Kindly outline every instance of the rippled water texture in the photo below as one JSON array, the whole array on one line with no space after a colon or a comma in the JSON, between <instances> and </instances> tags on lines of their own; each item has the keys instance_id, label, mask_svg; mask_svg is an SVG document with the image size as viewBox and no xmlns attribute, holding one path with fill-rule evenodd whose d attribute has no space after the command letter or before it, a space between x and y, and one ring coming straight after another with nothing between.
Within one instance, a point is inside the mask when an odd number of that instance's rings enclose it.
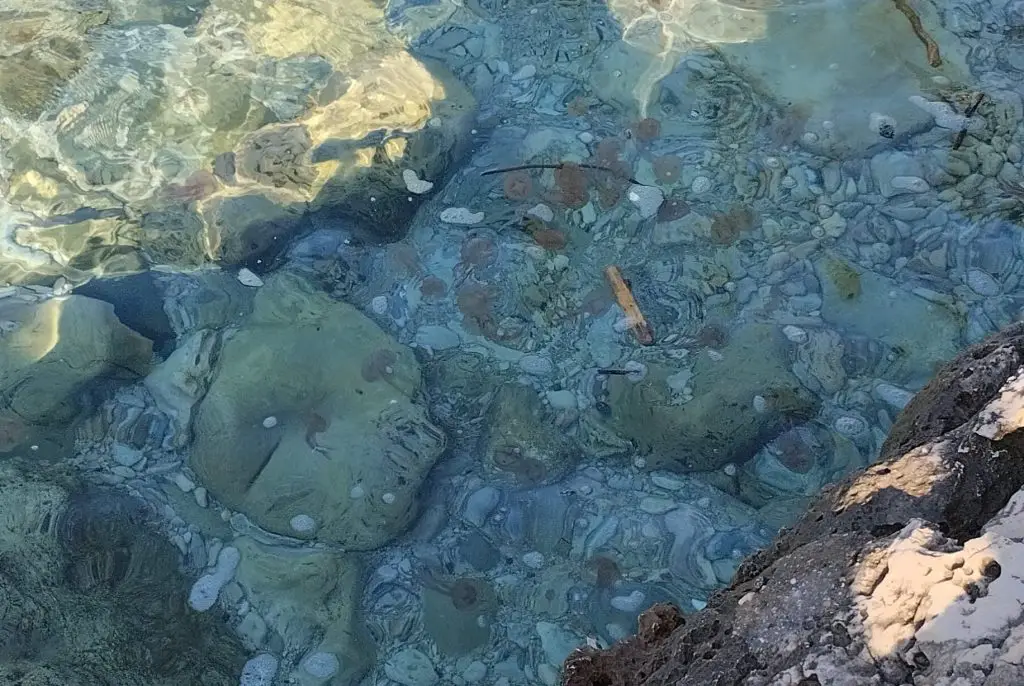
<instances>
[{"instance_id":1,"label":"rippled water texture","mask_svg":"<svg viewBox=\"0 0 1024 686\"><path fill-rule=\"evenodd\" d=\"M578 644L609 644L633 632L639 612L661 600L694 612L826 484L873 461L896 414L954 352L1019 318L1023 305L1024 3L1015 0L309 0L10 0L0 5L0 653L0 683L320 685L557 684L562 660Z\"/></svg>"}]
</instances>

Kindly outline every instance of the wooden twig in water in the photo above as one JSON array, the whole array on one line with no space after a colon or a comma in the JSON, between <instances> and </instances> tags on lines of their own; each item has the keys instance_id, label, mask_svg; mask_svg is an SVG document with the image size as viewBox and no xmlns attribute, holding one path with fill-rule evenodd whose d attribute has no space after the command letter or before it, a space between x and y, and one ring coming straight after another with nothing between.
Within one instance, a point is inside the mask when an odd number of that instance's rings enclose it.
<instances>
[{"instance_id":1,"label":"wooden twig in water","mask_svg":"<svg viewBox=\"0 0 1024 686\"><path fill-rule=\"evenodd\" d=\"M918 14L909 4L909 0L893 0L896 6L908 19L912 29L919 40L924 44L929 64L933 67L938 67L942 65L942 59L940 54L939 47L935 40L930 36L924 28Z\"/></svg>"},{"instance_id":2,"label":"wooden twig in water","mask_svg":"<svg viewBox=\"0 0 1024 686\"><path fill-rule=\"evenodd\" d=\"M606 268L605 273L614 294L619 305L625 313L629 326L641 345L652 345L654 341L654 335L651 327L640 310L632 293L622 276L617 266L611 265Z\"/></svg>"},{"instance_id":3,"label":"wooden twig in water","mask_svg":"<svg viewBox=\"0 0 1024 686\"><path fill-rule=\"evenodd\" d=\"M516 171L540 169L560 169L564 167L566 163L558 163L556 164L531 164L488 170L481 173L481 176L485 176ZM638 185L647 185L642 183L631 177L625 176L614 169L604 166L585 163L572 163L576 166L581 168L606 172L628 181L633 184Z\"/></svg>"},{"instance_id":4,"label":"wooden twig in water","mask_svg":"<svg viewBox=\"0 0 1024 686\"><path fill-rule=\"evenodd\" d=\"M965 139L968 132L968 125L966 120L963 127L958 133L953 143L952 150L958 150ZM968 119L973 116L979 106L985 97L985 93L979 93L973 104L965 111L965 118Z\"/></svg>"}]
</instances>

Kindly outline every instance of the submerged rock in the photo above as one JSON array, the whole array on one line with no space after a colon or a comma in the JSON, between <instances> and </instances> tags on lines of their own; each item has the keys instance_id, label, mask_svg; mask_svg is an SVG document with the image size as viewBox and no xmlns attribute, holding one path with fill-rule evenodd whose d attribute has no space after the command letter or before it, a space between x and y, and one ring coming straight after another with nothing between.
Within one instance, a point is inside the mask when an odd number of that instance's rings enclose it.
<instances>
[{"instance_id":1,"label":"submerged rock","mask_svg":"<svg viewBox=\"0 0 1024 686\"><path fill-rule=\"evenodd\" d=\"M205 486L228 506L240 510L266 529L282 535L314 536L349 548L365 550L381 546L405 528L417 514L416 492L445 445L444 435L430 423L416 399L420 386L420 371L410 350L397 344L353 306L334 301L291 273L273 275L256 296L253 313L224 343L212 383L195 416L191 465ZM313 518L316 531L296 531L291 522L299 514ZM263 423L268 416L278 420L268 428Z\"/></svg>"},{"instance_id":2,"label":"submerged rock","mask_svg":"<svg viewBox=\"0 0 1024 686\"><path fill-rule=\"evenodd\" d=\"M81 409L79 394L88 382L103 380L133 381L146 374L152 362L152 342L120 323L110 304L82 296L73 295L34 302L28 297L9 296L0 300L0 320L6 324L6 331L0 339L0 392L4 393L4 409L24 422L50 425L70 422Z\"/></svg>"},{"instance_id":3,"label":"submerged rock","mask_svg":"<svg viewBox=\"0 0 1024 686\"><path fill-rule=\"evenodd\" d=\"M639 634L605 651L583 648L567 658L564 685L657 686L720 683L772 684L781 683L943 683L948 674L965 673L973 684L1003 684L1024 682L1024 668L1017 657L1024 646L1017 601L1023 592L1019 579L1006 571L1024 564L1021 532L1024 528L1024 398L1019 375L1024 367L1024 325L1018 324L961 353L905 407L883 447L880 463L845 479L818 497L795 526L742 564L731 586L715 595L706 609L683 621L673 607L657 606L641 616Z\"/></svg>"},{"instance_id":4,"label":"submerged rock","mask_svg":"<svg viewBox=\"0 0 1024 686\"><path fill-rule=\"evenodd\" d=\"M501 386L495 394L485 419L485 432L482 442L482 452L487 463L494 469L518 483L532 485L549 482L563 476L574 464L570 447L547 408L543 406L537 393L530 387L512 383Z\"/></svg>"},{"instance_id":5,"label":"submerged rock","mask_svg":"<svg viewBox=\"0 0 1024 686\"><path fill-rule=\"evenodd\" d=\"M68 472L47 473L24 470L7 460L0 464L0 554L4 561L0 574L0 595L3 599L3 621L0 627L0 684L49 684L142 683L157 686L176 686L183 683L236 686L246 657L242 646L215 616L193 612L182 600L188 595L188 582L179 571L179 551L159 533L148 526L145 505L111 489L82 489Z\"/></svg>"},{"instance_id":6,"label":"submerged rock","mask_svg":"<svg viewBox=\"0 0 1024 686\"><path fill-rule=\"evenodd\" d=\"M675 401L669 379L679 370L651 364L646 379L635 384L622 376L612 377L609 381L612 426L653 457L647 464L661 463L698 471L712 470L729 463L744 463L767 441L772 439L791 423L804 420L817 413L818 402L789 370L783 346L785 340L776 327L762 324L749 324L738 330L720 351L721 357L703 354L694 365L692 379L693 399L683 404ZM759 395L765 399L764 411L758 411L753 399Z\"/></svg>"},{"instance_id":7,"label":"submerged rock","mask_svg":"<svg viewBox=\"0 0 1024 686\"><path fill-rule=\"evenodd\" d=\"M287 650L304 650L312 646L314 653L333 657L337 668L333 677L344 683L357 683L374 658L373 645L360 617L359 602L361 593L362 565L354 556L340 555L311 549L291 550L262 544L244 536L234 542L242 556L235 579L246 591L250 604L279 632ZM291 677L301 684L318 684L323 682L303 667Z\"/></svg>"}]
</instances>

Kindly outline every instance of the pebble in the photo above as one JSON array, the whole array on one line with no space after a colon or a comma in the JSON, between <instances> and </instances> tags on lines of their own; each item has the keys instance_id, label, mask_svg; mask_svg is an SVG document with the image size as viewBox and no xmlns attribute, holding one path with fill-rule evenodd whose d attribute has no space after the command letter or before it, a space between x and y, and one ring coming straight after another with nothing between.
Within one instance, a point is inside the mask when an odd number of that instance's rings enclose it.
<instances>
[{"instance_id":1,"label":"pebble","mask_svg":"<svg viewBox=\"0 0 1024 686\"><path fill-rule=\"evenodd\" d=\"M387 312L388 306L388 298L383 295L379 295L372 298L370 305L373 312L378 315L383 315Z\"/></svg>"},{"instance_id":2,"label":"pebble","mask_svg":"<svg viewBox=\"0 0 1024 686\"><path fill-rule=\"evenodd\" d=\"M545 561L543 554L537 551L526 552L522 557L522 561L525 566L536 570L544 567Z\"/></svg>"},{"instance_id":3,"label":"pebble","mask_svg":"<svg viewBox=\"0 0 1024 686\"><path fill-rule=\"evenodd\" d=\"M484 211L473 212L467 208L461 207L452 207L444 209L440 214L439 219L444 223L460 225L472 225L480 223L484 218Z\"/></svg>"},{"instance_id":4,"label":"pebble","mask_svg":"<svg viewBox=\"0 0 1024 686\"><path fill-rule=\"evenodd\" d=\"M545 396L552 408L562 410L577 409L577 400L576 396L572 391L566 390L550 391L546 392Z\"/></svg>"},{"instance_id":5,"label":"pebble","mask_svg":"<svg viewBox=\"0 0 1024 686\"><path fill-rule=\"evenodd\" d=\"M267 429L271 429L278 425L278 419L274 416L267 416L262 422L262 426Z\"/></svg>"},{"instance_id":6,"label":"pebble","mask_svg":"<svg viewBox=\"0 0 1024 686\"><path fill-rule=\"evenodd\" d=\"M462 673L462 678L468 683L476 683L484 679L486 676L488 669L486 664L478 660L475 660L469 664Z\"/></svg>"},{"instance_id":7,"label":"pebble","mask_svg":"<svg viewBox=\"0 0 1024 686\"><path fill-rule=\"evenodd\" d=\"M293 530L299 533L309 533L316 529L316 522L311 516L304 514L299 514L290 519L289 524Z\"/></svg>"},{"instance_id":8,"label":"pebble","mask_svg":"<svg viewBox=\"0 0 1024 686\"><path fill-rule=\"evenodd\" d=\"M278 669L279 662L277 658L270 654L266 653L256 656L247 661L244 666L240 678L239 686L271 686Z\"/></svg>"},{"instance_id":9,"label":"pebble","mask_svg":"<svg viewBox=\"0 0 1024 686\"><path fill-rule=\"evenodd\" d=\"M421 194L429 192L434 186L433 182L420 179L417 173L411 169L405 169L401 175L408 191L415 194Z\"/></svg>"},{"instance_id":10,"label":"pebble","mask_svg":"<svg viewBox=\"0 0 1024 686\"><path fill-rule=\"evenodd\" d=\"M196 502L200 507L205 508L208 506L208 493L206 488L201 486L196 488L193 492L194 497Z\"/></svg>"},{"instance_id":11,"label":"pebble","mask_svg":"<svg viewBox=\"0 0 1024 686\"><path fill-rule=\"evenodd\" d=\"M1024 159L1024 154L1022 154L1022 149L1020 145L1016 143L1011 143L1007 146L1006 155L1008 161L1014 164L1020 163L1023 157Z\"/></svg>"},{"instance_id":12,"label":"pebble","mask_svg":"<svg viewBox=\"0 0 1024 686\"><path fill-rule=\"evenodd\" d=\"M966 275L966 280L968 285L973 291L979 295L987 297L995 296L999 294L1001 290L1000 286L995 279L985 272L979 269L969 269Z\"/></svg>"},{"instance_id":13,"label":"pebble","mask_svg":"<svg viewBox=\"0 0 1024 686\"><path fill-rule=\"evenodd\" d=\"M331 653L321 651L313 653L302 661L302 667L306 672L315 677L321 679L326 679L332 676L339 671L341 665L337 656Z\"/></svg>"},{"instance_id":14,"label":"pebble","mask_svg":"<svg viewBox=\"0 0 1024 686\"><path fill-rule=\"evenodd\" d=\"M241 557L237 548L228 546L220 549L217 558L217 562L214 571L199 578L191 588L188 601L191 607L197 611L202 612L210 609L216 602L221 590L233 577Z\"/></svg>"},{"instance_id":15,"label":"pebble","mask_svg":"<svg viewBox=\"0 0 1024 686\"><path fill-rule=\"evenodd\" d=\"M511 78L514 82L527 80L535 76L537 71L536 67L530 63L520 68Z\"/></svg>"},{"instance_id":16,"label":"pebble","mask_svg":"<svg viewBox=\"0 0 1024 686\"><path fill-rule=\"evenodd\" d=\"M440 678L429 658L419 650L412 648L405 648L388 658L384 666L384 671L387 677L405 686L433 686L438 683Z\"/></svg>"},{"instance_id":17,"label":"pebble","mask_svg":"<svg viewBox=\"0 0 1024 686\"><path fill-rule=\"evenodd\" d=\"M1003 156L996 152L990 152L982 157L981 164L981 173L986 176L992 177L996 176L1002 167L1004 161Z\"/></svg>"},{"instance_id":18,"label":"pebble","mask_svg":"<svg viewBox=\"0 0 1024 686\"><path fill-rule=\"evenodd\" d=\"M126 467L131 467L139 463L144 458L143 454L139 451L119 443L114 445L112 457L117 464Z\"/></svg>"},{"instance_id":19,"label":"pebble","mask_svg":"<svg viewBox=\"0 0 1024 686\"><path fill-rule=\"evenodd\" d=\"M671 499L649 496L641 499L640 508L643 512L654 515L663 514L672 510L678 506Z\"/></svg>"},{"instance_id":20,"label":"pebble","mask_svg":"<svg viewBox=\"0 0 1024 686\"><path fill-rule=\"evenodd\" d=\"M610 604L612 607L620 611L630 613L636 613L640 612L646 599L645 594L638 590L634 590L629 595L612 597Z\"/></svg>"},{"instance_id":21,"label":"pebble","mask_svg":"<svg viewBox=\"0 0 1024 686\"><path fill-rule=\"evenodd\" d=\"M912 399L915 395L911 391L886 383L879 383L873 389L874 393L877 398L896 410L902 410Z\"/></svg>"},{"instance_id":22,"label":"pebble","mask_svg":"<svg viewBox=\"0 0 1024 686\"><path fill-rule=\"evenodd\" d=\"M552 222L554 219L554 212L547 204L539 203L527 210L526 214L529 216L533 216L545 222Z\"/></svg>"},{"instance_id":23,"label":"pebble","mask_svg":"<svg viewBox=\"0 0 1024 686\"><path fill-rule=\"evenodd\" d=\"M414 339L417 346L428 348L435 350L443 350L458 347L461 342L459 335L452 330L446 327L438 325L424 325L419 328L416 333Z\"/></svg>"},{"instance_id":24,"label":"pebble","mask_svg":"<svg viewBox=\"0 0 1024 686\"><path fill-rule=\"evenodd\" d=\"M195 487L195 483L184 474L179 472L180 473L175 474L173 478L174 483L178 486L181 491L185 493L191 492Z\"/></svg>"},{"instance_id":25,"label":"pebble","mask_svg":"<svg viewBox=\"0 0 1024 686\"><path fill-rule=\"evenodd\" d=\"M238 281L244 285L250 287L260 287L264 285L262 280L257 275L247 268L243 268L238 271L237 277Z\"/></svg>"},{"instance_id":26,"label":"pebble","mask_svg":"<svg viewBox=\"0 0 1024 686\"><path fill-rule=\"evenodd\" d=\"M651 477L652 483L660 488L667 490L678 490L682 488L686 485L686 482L680 478L672 475L662 474L652 474Z\"/></svg>"},{"instance_id":27,"label":"pebble","mask_svg":"<svg viewBox=\"0 0 1024 686\"><path fill-rule=\"evenodd\" d=\"M867 428L867 424L861 419L857 417L846 415L837 418L833 424L834 429L839 433L846 436L855 436L864 432Z\"/></svg>"},{"instance_id":28,"label":"pebble","mask_svg":"<svg viewBox=\"0 0 1024 686\"><path fill-rule=\"evenodd\" d=\"M930 187L926 180L922 178L914 176L895 176L891 178L890 183L893 189L898 192L921 193L925 193L929 191Z\"/></svg>"},{"instance_id":29,"label":"pebble","mask_svg":"<svg viewBox=\"0 0 1024 686\"><path fill-rule=\"evenodd\" d=\"M554 372L554 365L550 359L537 355L524 355L519 361L520 369L527 374L534 376L547 376Z\"/></svg>"},{"instance_id":30,"label":"pebble","mask_svg":"<svg viewBox=\"0 0 1024 686\"><path fill-rule=\"evenodd\" d=\"M692 193L697 194L703 194L709 192L712 188L712 180L706 176L701 175L694 178L690 188Z\"/></svg>"}]
</instances>

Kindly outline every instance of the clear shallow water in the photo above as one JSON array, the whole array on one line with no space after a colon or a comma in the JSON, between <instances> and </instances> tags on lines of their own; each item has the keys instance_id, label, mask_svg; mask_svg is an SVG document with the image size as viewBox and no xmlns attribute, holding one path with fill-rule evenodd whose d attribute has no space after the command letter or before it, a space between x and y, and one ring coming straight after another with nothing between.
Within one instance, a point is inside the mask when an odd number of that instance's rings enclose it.
<instances>
[{"instance_id":1,"label":"clear shallow water","mask_svg":"<svg viewBox=\"0 0 1024 686\"><path fill-rule=\"evenodd\" d=\"M554 684L564 655L581 642L610 643L632 632L638 612L663 599L694 611L825 484L872 461L897 411L957 349L1018 318L1021 307L1021 8L1020 4L664 2L242 2L57 2L0 8L0 276L8 285L0 302L0 421L3 587L0 675L8 683L76 683Z\"/></svg>"}]
</instances>

